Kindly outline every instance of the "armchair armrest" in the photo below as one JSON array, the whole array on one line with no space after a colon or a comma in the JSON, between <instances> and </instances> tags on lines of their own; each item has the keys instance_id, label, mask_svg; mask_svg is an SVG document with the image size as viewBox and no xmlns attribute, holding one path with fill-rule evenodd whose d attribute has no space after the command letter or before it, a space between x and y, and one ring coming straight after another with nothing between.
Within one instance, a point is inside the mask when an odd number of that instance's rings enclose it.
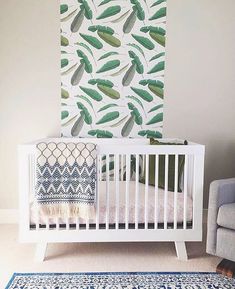
<instances>
[{"instance_id":1,"label":"armchair armrest","mask_svg":"<svg viewBox=\"0 0 235 289\"><path fill-rule=\"evenodd\" d=\"M214 181L210 184L209 199L208 213L207 232L207 247L206 249L207 253L215 255L216 253L216 237L218 225L217 224L217 218L219 207L224 204L231 203L235 202L235 177L230 179L218 180Z\"/></svg>"}]
</instances>

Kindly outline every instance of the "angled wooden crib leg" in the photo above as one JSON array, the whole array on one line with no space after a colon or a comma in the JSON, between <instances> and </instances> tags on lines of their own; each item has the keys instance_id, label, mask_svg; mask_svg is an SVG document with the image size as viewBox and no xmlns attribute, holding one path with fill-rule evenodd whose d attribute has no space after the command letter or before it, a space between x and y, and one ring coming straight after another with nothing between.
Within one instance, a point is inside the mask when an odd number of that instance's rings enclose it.
<instances>
[{"instance_id":1,"label":"angled wooden crib leg","mask_svg":"<svg viewBox=\"0 0 235 289\"><path fill-rule=\"evenodd\" d=\"M187 261L188 259L188 258L185 242L181 241L176 241L175 244L176 251L178 259L182 261Z\"/></svg>"},{"instance_id":2,"label":"angled wooden crib leg","mask_svg":"<svg viewBox=\"0 0 235 289\"><path fill-rule=\"evenodd\" d=\"M35 261L38 262L43 262L45 258L47 247L47 243L43 242L44 243L37 243L36 248L35 257Z\"/></svg>"}]
</instances>

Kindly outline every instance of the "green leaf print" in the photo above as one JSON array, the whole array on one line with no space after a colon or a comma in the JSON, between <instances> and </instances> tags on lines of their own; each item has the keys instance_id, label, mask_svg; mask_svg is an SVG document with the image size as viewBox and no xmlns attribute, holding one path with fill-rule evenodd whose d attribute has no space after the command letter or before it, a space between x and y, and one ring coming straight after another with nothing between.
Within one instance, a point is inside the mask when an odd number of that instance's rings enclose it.
<instances>
[{"instance_id":1,"label":"green leaf print","mask_svg":"<svg viewBox=\"0 0 235 289\"><path fill-rule=\"evenodd\" d=\"M154 14L148 19L150 20L155 20L166 16L166 7L163 7L161 8Z\"/></svg>"},{"instance_id":2,"label":"green leaf print","mask_svg":"<svg viewBox=\"0 0 235 289\"><path fill-rule=\"evenodd\" d=\"M143 121L143 119L138 109L137 109L135 105L129 102L128 104L128 108L132 111L131 114L133 116L134 116L135 123L138 125L142 125Z\"/></svg>"},{"instance_id":3,"label":"green leaf print","mask_svg":"<svg viewBox=\"0 0 235 289\"><path fill-rule=\"evenodd\" d=\"M66 4L61 4L60 7L60 14L62 14L68 11L68 5Z\"/></svg>"},{"instance_id":4,"label":"green leaf print","mask_svg":"<svg viewBox=\"0 0 235 289\"><path fill-rule=\"evenodd\" d=\"M130 58L134 59L132 60L132 64L135 64L136 66L136 70L138 74L143 74L144 72L144 67L138 56L132 51L129 51L128 53L130 57Z\"/></svg>"},{"instance_id":5,"label":"green leaf print","mask_svg":"<svg viewBox=\"0 0 235 289\"><path fill-rule=\"evenodd\" d=\"M100 93L93 89L84 87L83 86L79 86L81 90L93 99L97 101L101 101L103 99Z\"/></svg>"},{"instance_id":6,"label":"green leaf print","mask_svg":"<svg viewBox=\"0 0 235 289\"><path fill-rule=\"evenodd\" d=\"M159 97L163 99L164 95L164 89L163 91L164 85L161 81L157 80L158 81L154 80L148 79L146 80L142 80L138 83L145 86L146 85L148 85L148 87L151 91L152 92Z\"/></svg>"},{"instance_id":7,"label":"green leaf print","mask_svg":"<svg viewBox=\"0 0 235 289\"><path fill-rule=\"evenodd\" d=\"M68 117L69 116L69 112L67 111L62 111L61 114L61 120L62 120Z\"/></svg>"},{"instance_id":8,"label":"green leaf print","mask_svg":"<svg viewBox=\"0 0 235 289\"><path fill-rule=\"evenodd\" d=\"M97 129L98 130L91 130L87 133L90 134L88 135L95 136L96 134L97 138L111 138L113 137L113 133L110 132L106 130L105 132L105 130L101 130Z\"/></svg>"},{"instance_id":9,"label":"green leaf print","mask_svg":"<svg viewBox=\"0 0 235 289\"><path fill-rule=\"evenodd\" d=\"M93 56L94 56L92 51L89 46L84 43L80 42L82 43L78 43L78 45L84 48Z\"/></svg>"},{"instance_id":10,"label":"green leaf print","mask_svg":"<svg viewBox=\"0 0 235 289\"><path fill-rule=\"evenodd\" d=\"M129 95L130 96L126 96L126 98L133 100L139 104L142 108L144 111L144 107L143 104L137 97Z\"/></svg>"},{"instance_id":11,"label":"green leaf print","mask_svg":"<svg viewBox=\"0 0 235 289\"><path fill-rule=\"evenodd\" d=\"M138 135L143 136L147 136L147 138L162 138L162 134L160 132L156 131L146 130L141 130L143 131L139 131L138 134Z\"/></svg>"},{"instance_id":12,"label":"green leaf print","mask_svg":"<svg viewBox=\"0 0 235 289\"><path fill-rule=\"evenodd\" d=\"M165 69L165 63L166 62L162 61L158 63L148 72L146 73L150 74L162 71Z\"/></svg>"},{"instance_id":13,"label":"green leaf print","mask_svg":"<svg viewBox=\"0 0 235 289\"><path fill-rule=\"evenodd\" d=\"M61 68L63 68L68 65L69 62L68 59L61 59Z\"/></svg>"},{"instance_id":14,"label":"green leaf print","mask_svg":"<svg viewBox=\"0 0 235 289\"><path fill-rule=\"evenodd\" d=\"M121 74L128 68L129 64L126 65L116 72L110 75L111 76L113 77L118 76Z\"/></svg>"},{"instance_id":15,"label":"green leaf print","mask_svg":"<svg viewBox=\"0 0 235 289\"><path fill-rule=\"evenodd\" d=\"M153 50L155 47L155 46L148 38L134 34L132 34L132 37L143 46L147 49L149 50Z\"/></svg>"},{"instance_id":16,"label":"green leaf print","mask_svg":"<svg viewBox=\"0 0 235 289\"><path fill-rule=\"evenodd\" d=\"M104 115L96 124L101 124L112 121L118 118L119 116L119 112L117 111L113 111L115 112L110 112Z\"/></svg>"},{"instance_id":17,"label":"green leaf print","mask_svg":"<svg viewBox=\"0 0 235 289\"><path fill-rule=\"evenodd\" d=\"M123 33L127 34L130 33L133 28L137 18L137 12L138 11L134 10L132 12L126 20L123 26Z\"/></svg>"},{"instance_id":18,"label":"green leaf print","mask_svg":"<svg viewBox=\"0 0 235 289\"><path fill-rule=\"evenodd\" d=\"M114 47L120 47L121 45L121 41L117 38L112 35L110 35L110 34L98 31L98 33L99 37L105 41L105 42Z\"/></svg>"},{"instance_id":19,"label":"green leaf print","mask_svg":"<svg viewBox=\"0 0 235 289\"><path fill-rule=\"evenodd\" d=\"M74 86L78 85L82 78L85 68L85 64L83 63L81 64L80 64L78 68L75 71L71 79L71 85Z\"/></svg>"},{"instance_id":20,"label":"green leaf print","mask_svg":"<svg viewBox=\"0 0 235 289\"><path fill-rule=\"evenodd\" d=\"M128 115L124 117L116 123L115 123L109 126L112 127L118 127L125 122L128 117Z\"/></svg>"},{"instance_id":21,"label":"green leaf print","mask_svg":"<svg viewBox=\"0 0 235 289\"><path fill-rule=\"evenodd\" d=\"M93 36L80 33L79 33L81 37L91 45L97 49L99 49L103 48L103 44L95 37Z\"/></svg>"},{"instance_id":22,"label":"green leaf print","mask_svg":"<svg viewBox=\"0 0 235 289\"><path fill-rule=\"evenodd\" d=\"M128 14L129 14L130 10L127 11L119 17L118 18L111 21L111 23L118 23L125 19Z\"/></svg>"},{"instance_id":23,"label":"green leaf print","mask_svg":"<svg viewBox=\"0 0 235 289\"><path fill-rule=\"evenodd\" d=\"M152 92L157 96L161 98L162 100L164 97L164 90L161 88L154 85L149 84L148 87L150 90Z\"/></svg>"},{"instance_id":24,"label":"green leaf print","mask_svg":"<svg viewBox=\"0 0 235 289\"><path fill-rule=\"evenodd\" d=\"M160 113L156 115L148 122L145 124L150 125L155 124L163 121L163 113Z\"/></svg>"},{"instance_id":25,"label":"green leaf print","mask_svg":"<svg viewBox=\"0 0 235 289\"><path fill-rule=\"evenodd\" d=\"M127 45L136 49L141 53L144 58L145 58L145 54L143 50L143 49L140 48L137 44L133 43L128 43Z\"/></svg>"},{"instance_id":26,"label":"green leaf print","mask_svg":"<svg viewBox=\"0 0 235 289\"><path fill-rule=\"evenodd\" d=\"M97 6L101 6L106 4L114 0L104 0Z\"/></svg>"},{"instance_id":27,"label":"green leaf print","mask_svg":"<svg viewBox=\"0 0 235 289\"><path fill-rule=\"evenodd\" d=\"M112 60L107 62L96 72L99 73L100 73L108 71L116 68L120 66L120 60Z\"/></svg>"},{"instance_id":28,"label":"green leaf print","mask_svg":"<svg viewBox=\"0 0 235 289\"><path fill-rule=\"evenodd\" d=\"M82 11L81 9L75 17L71 24L70 29L72 33L74 33L78 32L78 31L80 28L83 22L84 18L84 9L82 9Z\"/></svg>"},{"instance_id":29,"label":"green leaf print","mask_svg":"<svg viewBox=\"0 0 235 289\"><path fill-rule=\"evenodd\" d=\"M137 0L131 0L131 3L135 5L134 7L136 10L137 11L137 15L138 19L142 21L145 20L145 14L144 10L141 5L139 1Z\"/></svg>"},{"instance_id":30,"label":"green leaf print","mask_svg":"<svg viewBox=\"0 0 235 289\"><path fill-rule=\"evenodd\" d=\"M61 22L65 22L69 20L76 14L77 10L76 8L74 11L73 11L65 17L61 19Z\"/></svg>"},{"instance_id":31,"label":"green leaf print","mask_svg":"<svg viewBox=\"0 0 235 289\"><path fill-rule=\"evenodd\" d=\"M114 55L118 55L120 53L113 51L106 53L99 58L98 60L101 60Z\"/></svg>"},{"instance_id":32,"label":"green leaf print","mask_svg":"<svg viewBox=\"0 0 235 289\"><path fill-rule=\"evenodd\" d=\"M111 81L97 78L98 79L92 79L88 81L89 84L94 85L96 84L105 86L110 87L112 88L114 85Z\"/></svg>"},{"instance_id":33,"label":"green leaf print","mask_svg":"<svg viewBox=\"0 0 235 289\"><path fill-rule=\"evenodd\" d=\"M69 137L93 137L98 138L129 137L162 138L164 88L165 53L166 37L166 0L77 0L73 1L67 0L60 0L61 42L61 116L62 136Z\"/></svg>"},{"instance_id":34,"label":"green leaf print","mask_svg":"<svg viewBox=\"0 0 235 289\"><path fill-rule=\"evenodd\" d=\"M71 135L74 137L78 136L82 129L84 124L84 113L81 113L80 117L77 119L72 127L71 131Z\"/></svg>"},{"instance_id":35,"label":"green leaf print","mask_svg":"<svg viewBox=\"0 0 235 289\"><path fill-rule=\"evenodd\" d=\"M159 44L163 46L164 48L165 46L165 40L166 42L165 36L163 36L157 33L151 32L149 33L151 34L149 34L151 38Z\"/></svg>"},{"instance_id":36,"label":"green leaf print","mask_svg":"<svg viewBox=\"0 0 235 289\"><path fill-rule=\"evenodd\" d=\"M85 71L88 73L92 73L93 69L91 64L88 58L83 52L84 51L78 50L77 51L78 58L79 57L81 58L80 63L83 64L84 62L85 67Z\"/></svg>"},{"instance_id":37,"label":"green leaf print","mask_svg":"<svg viewBox=\"0 0 235 289\"><path fill-rule=\"evenodd\" d=\"M166 2L166 0L159 0L157 1L150 6L151 7L153 7L159 5L164 2Z\"/></svg>"},{"instance_id":38,"label":"green leaf print","mask_svg":"<svg viewBox=\"0 0 235 289\"><path fill-rule=\"evenodd\" d=\"M108 104L99 109L98 112L99 112L103 111L112 107L115 107L119 105L112 103L110 104Z\"/></svg>"},{"instance_id":39,"label":"green leaf print","mask_svg":"<svg viewBox=\"0 0 235 289\"><path fill-rule=\"evenodd\" d=\"M102 12L96 19L98 20L100 19L104 19L109 17L115 15L121 11L121 6L119 5L115 5L117 6L113 6L109 7Z\"/></svg>"},{"instance_id":40,"label":"green leaf print","mask_svg":"<svg viewBox=\"0 0 235 289\"><path fill-rule=\"evenodd\" d=\"M146 85L150 85L148 84L161 88L165 87L164 86L163 82L162 82L159 80L146 79L139 81L139 84L144 85L144 86Z\"/></svg>"},{"instance_id":41,"label":"green leaf print","mask_svg":"<svg viewBox=\"0 0 235 289\"><path fill-rule=\"evenodd\" d=\"M88 27L88 30L94 32L96 31L106 33L112 35L114 34L114 30L111 28L107 26L98 25L95 25Z\"/></svg>"},{"instance_id":42,"label":"green leaf print","mask_svg":"<svg viewBox=\"0 0 235 289\"><path fill-rule=\"evenodd\" d=\"M69 73L71 72L76 68L77 64L78 63L75 64L68 69L61 73L62 76L65 75L71 74Z\"/></svg>"},{"instance_id":43,"label":"green leaf print","mask_svg":"<svg viewBox=\"0 0 235 289\"><path fill-rule=\"evenodd\" d=\"M165 52L160 52L162 53L159 53L152 57L150 60L151 61L155 60L163 56L165 56Z\"/></svg>"},{"instance_id":44,"label":"green leaf print","mask_svg":"<svg viewBox=\"0 0 235 289\"><path fill-rule=\"evenodd\" d=\"M135 116L133 115L131 115L131 116L127 121L123 127L121 131L121 133L122 137L126 137L129 136L129 135L131 132L133 128L135 120Z\"/></svg>"},{"instance_id":45,"label":"green leaf print","mask_svg":"<svg viewBox=\"0 0 235 289\"><path fill-rule=\"evenodd\" d=\"M134 62L127 71L124 76L122 80L122 85L125 86L129 86L134 77L136 70L136 65Z\"/></svg>"},{"instance_id":46,"label":"green leaf print","mask_svg":"<svg viewBox=\"0 0 235 289\"><path fill-rule=\"evenodd\" d=\"M131 87L132 90L139 96L144 100L148 102L154 101L153 100L153 98L151 94L145 90L136 88L135 87Z\"/></svg>"},{"instance_id":47,"label":"green leaf print","mask_svg":"<svg viewBox=\"0 0 235 289\"><path fill-rule=\"evenodd\" d=\"M105 85L102 85L98 84L98 89L106 95L113 99L119 99L120 97L120 93L112 88Z\"/></svg>"},{"instance_id":48,"label":"green leaf print","mask_svg":"<svg viewBox=\"0 0 235 289\"><path fill-rule=\"evenodd\" d=\"M91 9L87 1L86 0L82 0L79 2L83 4L81 5L80 6L81 10L84 10L85 11L85 15L86 19L92 20L91 19L93 18L93 14Z\"/></svg>"},{"instance_id":49,"label":"green leaf print","mask_svg":"<svg viewBox=\"0 0 235 289\"><path fill-rule=\"evenodd\" d=\"M85 96L81 95L78 95L77 97L85 101L89 104L92 109L93 109L93 105L91 101Z\"/></svg>"},{"instance_id":50,"label":"green leaf print","mask_svg":"<svg viewBox=\"0 0 235 289\"><path fill-rule=\"evenodd\" d=\"M84 120L86 123L86 124L90 125L88 124L92 124L92 118L88 110L81 102L77 102L77 107L81 110L84 115Z\"/></svg>"},{"instance_id":51,"label":"green leaf print","mask_svg":"<svg viewBox=\"0 0 235 289\"><path fill-rule=\"evenodd\" d=\"M65 37L61 35L61 46L68 46L69 44L69 40Z\"/></svg>"},{"instance_id":52,"label":"green leaf print","mask_svg":"<svg viewBox=\"0 0 235 289\"><path fill-rule=\"evenodd\" d=\"M61 89L61 98L66 99L70 98L69 97L69 92L62 88Z\"/></svg>"},{"instance_id":53,"label":"green leaf print","mask_svg":"<svg viewBox=\"0 0 235 289\"><path fill-rule=\"evenodd\" d=\"M153 112L161 108L163 108L163 104L159 104L161 105L154 106L150 111L149 109L149 113Z\"/></svg>"},{"instance_id":54,"label":"green leaf print","mask_svg":"<svg viewBox=\"0 0 235 289\"><path fill-rule=\"evenodd\" d=\"M140 31L145 33L150 32L156 33L161 35L164 36L165 36L166 32L165 29L161 28L163 27L149 26L145 26L141 28Z\"/></svg>"}]
</instances>

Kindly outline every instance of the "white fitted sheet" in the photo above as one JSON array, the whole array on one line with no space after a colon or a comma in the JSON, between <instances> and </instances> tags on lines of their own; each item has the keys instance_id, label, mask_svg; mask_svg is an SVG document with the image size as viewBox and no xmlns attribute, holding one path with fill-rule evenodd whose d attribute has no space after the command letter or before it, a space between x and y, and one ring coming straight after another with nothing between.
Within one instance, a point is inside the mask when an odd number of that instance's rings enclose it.
<instances>
[{"instance_id":1,"label":"white fitted sheet","mask_svg":"<svg viewBox=\"0 0 235 289\"><path fill-rule=\"evenodd\" d=\"M99 185L99 224L102 224L106 222L106 182L101 180L98 185ZM109 223L112 224L116 222L116 184L114 181L110 181L109 188ZM126 207L125 203L126 197L126 181L119 181L119 223L125 223L126 219ZM135 223L135 201L136 185L135 181L129 181L129 206L128 223ZM139 183L138 223L145 223L145 184ZM155 195L153 186L148 186L148 223L155 223ZM165 191L159 188L158 193L157 219L158 223L164 223L164 203ZM46 224L48 218L42 215L37 216L37 210L36 206L32 201L30 208L30 224L33 225L39 220L39 224ZM168 192L167 211L167 223L174 223L174 192ZM177 222L183 222L184 214L184 193L177 193ZM193 207L192 197L187 196L187 205L186 207L187 215L186 221L192 221ZM56 223L56 218L50 218L48 221L50 225ZM66 220L62 218L58 219L59 224L65 224ZM69 218L69 224L73 224L76 223L76 219ZM79 224L85 224L86 220L79 218ZM95 223L97 220L89 220L89 223Z\"/></svg>"}]
</instances>

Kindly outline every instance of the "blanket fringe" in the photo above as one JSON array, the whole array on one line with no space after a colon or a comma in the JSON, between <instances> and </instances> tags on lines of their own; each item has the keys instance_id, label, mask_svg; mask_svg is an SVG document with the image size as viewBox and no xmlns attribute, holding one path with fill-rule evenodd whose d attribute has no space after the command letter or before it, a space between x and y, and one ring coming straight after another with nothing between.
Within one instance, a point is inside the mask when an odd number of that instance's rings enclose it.
<instances>
[{"instance_id":1,"label":"blanket fringe","mask_svg":"<svg viewBox=\"0 0 235 289\"><path fill-rule=\"evenodd\" d=\"M93 205L91 206L84 204L41 204L37 206L39 214L45 216L53 218L58 218L56 217L63 218L78 218L78 217L82 218L86 220L93 219L95 218L95 208Z\"/></svg>"}]
</instances>

